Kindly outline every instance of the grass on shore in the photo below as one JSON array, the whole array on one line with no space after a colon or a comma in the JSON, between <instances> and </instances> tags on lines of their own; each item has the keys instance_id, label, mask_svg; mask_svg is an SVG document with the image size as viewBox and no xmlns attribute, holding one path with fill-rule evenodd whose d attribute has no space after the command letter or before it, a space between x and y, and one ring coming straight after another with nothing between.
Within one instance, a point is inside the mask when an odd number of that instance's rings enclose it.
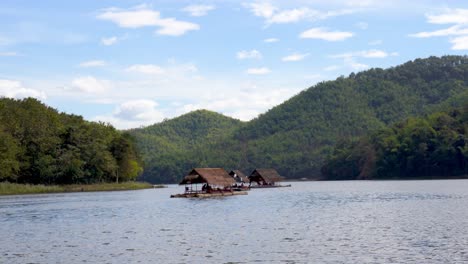
<instances>
[{"instance_id":1,"label":"grass on shore","mask_svg":"<svg viewBox=\"0 0 468 264\"><path fill-rule=\"evenodd\" d=\"M131 190L135 190L153 188L151 184L144 182L135 182L113 183L85 184L59 185L43 185L21 184L5 182L0 182L0 195L30 194L49 193L74 192L83 192L106 191ZM165 186L153 186L155 187L163 187Z\"/></svg>"}]
</instances>

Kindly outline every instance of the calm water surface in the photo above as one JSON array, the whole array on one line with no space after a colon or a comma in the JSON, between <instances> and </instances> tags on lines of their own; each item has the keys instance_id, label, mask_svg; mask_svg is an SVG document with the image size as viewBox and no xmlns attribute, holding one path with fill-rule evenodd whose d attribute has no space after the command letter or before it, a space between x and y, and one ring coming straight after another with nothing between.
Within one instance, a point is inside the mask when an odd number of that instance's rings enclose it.
<instances>
[{"instance_id":1,"label":"calm water surface","mask_svg":"<svg viewBox=\"0 0 468 264\"><path fill-rule=\"evenodd\" d=\"M57 194L0 197L0 263L250 263L254 262L267 263L468 263L468 180L453 180L449 181L407 181L297 182L290 188L252 190L249 195L212 199L170 199L169 194L183 192L183 187L172 186L168 188L137 191Z\"/></svg>"}]
</instances>

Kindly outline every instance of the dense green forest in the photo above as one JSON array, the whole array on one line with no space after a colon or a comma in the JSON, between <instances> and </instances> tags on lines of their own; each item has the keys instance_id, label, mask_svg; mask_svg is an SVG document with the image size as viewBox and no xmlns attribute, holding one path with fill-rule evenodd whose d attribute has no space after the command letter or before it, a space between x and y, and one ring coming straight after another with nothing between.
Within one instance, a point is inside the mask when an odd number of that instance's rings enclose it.
<instances>
[{"instance_id":1,"label":"dense green forest","mask_svg":"<svg viewBox=\"0 0 468 264\"><path fill-rule=\"evenodd\" d=\"M458 176L468 176L468 102L463 108L455 109L448 112L438 112L425 117L409 119L355 140L348 140L338 143L322 170L325 179L339 180L358 179L382 179L396 178L400 179L411 178L438 178Z\"/></svg>"},{"instance_id":2,"label":"dense green forest","mask_svg":"<svg viewBox=\"0 0 468 264\"><path fill-rule=\"evenodd\" d=\"M227 117L217 113L205 110L198 110L171 120L167 120L161 123L142 129L136 129L129 132L137 139L138 148L146 165L145 170L142 176L142 180L153 182L174 182L178 180L193 167L220 167L233 166L238 163L234 158L238 155L231 155L228 151L233 148L230 144L233 137L234 130L241 126L241 121Z\"/></svg>"},{"instance_id":3,"label":"dense green forest","mask_svg":"<svg viewBox=\"0 0 468 264\"><path fill-rule=\"evenodd\" d=\"M352 73L347 77L340 77L335 80L318 83L249 122L242 122L208 111L198 111L170 120L144 128L129 131L136 138L145 166L142 178L154 182L176 182L192 167L223 167L227 169L240 169L248 173L256 167L274 167L283 175L290 178L322 178L321 169L327 158L333 155L335 145L346 140L354 140L373 131L379 130L412 116L416 117L457 107L468 101L468 56L445 56L417 59L389 69L376 68L358 73Z\"/></svg>"},{"instance_id":4,"label":"dense green forest","mask_svg":"<svg viewBox=\"0 0 468 264\"><path fill-rule=\"evenodd\" d=\"M127 133L119 132L110 125L85 121L79 116L59 113L54 109L46 106L37 100L31 98L19 100L0 98L0 181L7 181L20 183L49 184L92 183L126 181L135 179L142 170L131 136Z\"/></svg>"}]
</instances>

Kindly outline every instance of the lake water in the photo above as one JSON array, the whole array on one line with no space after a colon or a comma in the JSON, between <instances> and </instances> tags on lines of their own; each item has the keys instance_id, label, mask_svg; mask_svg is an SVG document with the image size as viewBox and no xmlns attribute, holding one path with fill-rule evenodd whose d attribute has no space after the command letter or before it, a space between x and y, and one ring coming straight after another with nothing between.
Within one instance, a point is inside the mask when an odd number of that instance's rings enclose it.
<instances>
[{"instance_id":1,"label":"lake water","mask_svg":"<svg viewBox=\"0 0 468 264\"><path fill-rule=\"evenodd\" d=\"M468 180L452 180L448 181L357 181L335 182L294 182L290 188L251 190L249 195L207 199L169 199L170 194L182 192L184 187L174 186L164 189L154 189L137 191L57 194L0 197L0 263L253 263L468 263Z\"/></svg>"}]
</instances>

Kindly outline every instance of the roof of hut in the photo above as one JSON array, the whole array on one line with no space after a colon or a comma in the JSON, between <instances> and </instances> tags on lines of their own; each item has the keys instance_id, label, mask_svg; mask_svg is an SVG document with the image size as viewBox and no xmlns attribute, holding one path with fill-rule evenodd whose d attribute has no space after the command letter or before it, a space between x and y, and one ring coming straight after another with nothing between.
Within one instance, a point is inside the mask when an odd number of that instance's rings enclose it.
<instances>
[{"instance_id":1,"label":"roof of hut","mask_svg":"<svg viewBox=\"0 0 468 264\"><path fill-rule=\"evenodd\" d=\"M238 170L233 170L228 174L232 177L238 182L244 182L248 182L248 178L242 171ZM238 175L236 176L239 177L236 179L234 175ZM240 180L238 181L237 179L238 179Z\"/></svg>"},{"instance_id":2,"label":"roof of hut","mask_svg":"<svg viewBox=\"0 0 468 264\"><path fill-rule=\"evenodd\" d=\"M255 181L262 180L268 183L281 181L284 180L284 177L280 176L278 172L274 169L255 169L248 178L250 179L248 180Z\"/></svg>"},{"instance_id":3,"label":"roof of hut","mask_svg":"<svg viewBox=\"0 0 468 264\"><path fill-rule=\"evenodd\" d=\"M193 168L188 175L186 175L180 183L180 185L184 184L188 184L207 183L211 185L229 186L235 183L235 180L222 168Z\"/></svg>"}]
</instances>

